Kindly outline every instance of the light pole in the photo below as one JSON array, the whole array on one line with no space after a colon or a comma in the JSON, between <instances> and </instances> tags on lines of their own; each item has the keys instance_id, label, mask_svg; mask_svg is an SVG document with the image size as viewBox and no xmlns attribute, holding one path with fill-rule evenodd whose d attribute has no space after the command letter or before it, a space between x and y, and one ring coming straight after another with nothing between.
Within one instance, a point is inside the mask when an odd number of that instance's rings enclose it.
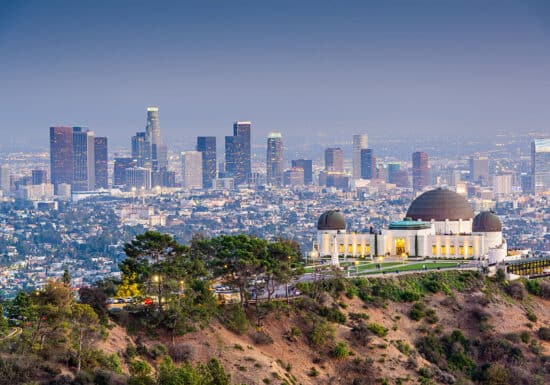
<instances>
[{"instance_id":1,"label":"light pole","mask_svg":"<svg viewBox=\"0 0 550 385\"><path fill-rule=\"evenodd\" d=\"M161 282L162 280L160 275L155 274L152 278L154 283L158 284L157 285L158 306L158 308L159 313L161 312L162 308L162 302L161 298L162 294L162 289Z\"/></svg>"},{"instance_id":2,"label":"light pole","mask_svg":"<svg viewBox=\"0 0 550 385\"><path fill-rule=\"evenodd\" d=\"M359 262L357 259L354 263L356 268L356 274L358 277L358 270Z\"/></svg>"}]
</instances>

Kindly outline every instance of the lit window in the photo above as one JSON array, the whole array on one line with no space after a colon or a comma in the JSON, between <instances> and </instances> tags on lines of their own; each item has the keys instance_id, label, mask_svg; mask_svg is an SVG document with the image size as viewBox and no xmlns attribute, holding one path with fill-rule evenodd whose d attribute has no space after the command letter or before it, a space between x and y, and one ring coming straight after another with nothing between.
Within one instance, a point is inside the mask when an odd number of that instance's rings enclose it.
<instances>
[{"instance_id":1,"label":"lit window","mask_svg":"<svg viewBox=\"0 0 550 385\"><path fill-rule=\"evenodd\" d=\"M441 246L441 255L446 255L446 246Z\"/></svg>"},{"instance_id":2,"label":"lit window","mask_svg":"<svg viewBox=\"0 0 550 385\"><path fill-rule=\"evenodd\" d=\"M465 246L461 245L459 247L459 255L464 255L464 247Z\"/></svg>"},{"instance_id":3,"label":"lit window","mask_svg":"<svg viewBox=\"0 0 550 385\"><path fill-rule=\"evenodd\" d=\"M473 246L469 246L468 248L468 252L471 257L473 254Z\"/></svg>"},{"instance_id":4,"label":"lit window","mask_svg":"<svg viewBox=\"0 0 550 385\"><path fill-rule=\"evenodd\" d=\"M437 255L437 247L436 245L432 245L432 255Z\"/></svg>"},{"instance_id":5,"label":"lit window","mask_svg":"<svg viewBox=\"0 0 550 385\"><path fill-rule=\"evenodd\" d=\"M455 255L455 246L453 245L450 246L450 251L448 252L452 255Z\"/></svg>"}]
</instances>

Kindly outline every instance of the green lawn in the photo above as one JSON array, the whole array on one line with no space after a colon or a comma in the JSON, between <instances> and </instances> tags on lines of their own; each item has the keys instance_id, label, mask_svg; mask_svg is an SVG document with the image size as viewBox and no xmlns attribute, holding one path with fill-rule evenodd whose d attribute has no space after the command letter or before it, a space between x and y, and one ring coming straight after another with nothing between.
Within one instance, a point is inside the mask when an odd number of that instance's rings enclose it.
<instances>
[{"instance_id":1,"label":"green lawn","mask_svg":"<svg viewBox=\"0 0 550 385\"><path fill-rule=\"evenodd\" d=\"M428 270L433 270L439 268L446 268L457 267L458 263L454 262L441 262L439 263L416 263L401 265L398 268L397 266L393 268L382 270L384 272L390 273L398 271L400 272L407 271L423 270L424 265ZM378 271L373 271L366 274L374 274L378 273Z\"/></svg>"}]
</instances>

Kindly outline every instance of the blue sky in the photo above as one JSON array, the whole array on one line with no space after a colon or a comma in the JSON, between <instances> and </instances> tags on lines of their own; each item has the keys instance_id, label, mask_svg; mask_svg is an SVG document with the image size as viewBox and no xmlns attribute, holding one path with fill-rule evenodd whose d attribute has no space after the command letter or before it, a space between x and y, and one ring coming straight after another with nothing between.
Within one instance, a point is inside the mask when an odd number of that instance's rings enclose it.
<instances>
[{"instance_id":1,"label":"blue sky","mask_svg":"<svg viewBox=\"0 0 550 385\"><path fill-rule=\"evenodd\" d=\"M166 137L230 134L233 119L253 120L258 138L275 129L286 135L349 135L362 131L395 136L415 132L424 135L439 133L469 135L548 130L550 119L550 7L543 1L284 1L201 0L197 1L3 1L0 16L0 103L2 107L1 133L8 140L46 139L49 125L84 125L120 143L145 126L145 106L160 105L161 126Z\"/></svg>"}]
</instances>

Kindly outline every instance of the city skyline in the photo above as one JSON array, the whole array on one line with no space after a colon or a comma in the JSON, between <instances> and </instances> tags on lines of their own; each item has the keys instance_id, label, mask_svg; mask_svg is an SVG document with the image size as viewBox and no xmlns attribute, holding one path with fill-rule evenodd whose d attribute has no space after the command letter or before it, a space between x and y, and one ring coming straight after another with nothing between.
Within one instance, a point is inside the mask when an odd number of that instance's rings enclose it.
<instances>
[{"instance_id":1,"label":"city skyline","mask_svg":"<svg viewBox=\"0 0 550 385\"><path fill-rule=\"evenodd\" d=\"M211 135L223 136L225 122L246 117L256 124L258 136L264 137L271 131L291 132L305 136L330 134L336 130L349 136L362 131L398 136L414 132L420 136L436 133L491 136L498 132L522 133L546 129L550 116L544 102L550 91L545 72L550 62L548 39L550 7L543 1L484 3L451 1L443 3L407 2L384 3L352 2L342 7L326 2L231 3L211 2L163 2L153 9L141 1L78 3L61 1L51 3L6 1L1 18L0 47L10 53L0 65L0 78L5 92L0 95L5 111L0 131L9 142L33 141L42 126L87 126L110 137L112 144L120 144L129 133L140 130L143 105L162 106L165 137L196 136L198 131L208 131Z\"/></svg>"}]
</instances>

